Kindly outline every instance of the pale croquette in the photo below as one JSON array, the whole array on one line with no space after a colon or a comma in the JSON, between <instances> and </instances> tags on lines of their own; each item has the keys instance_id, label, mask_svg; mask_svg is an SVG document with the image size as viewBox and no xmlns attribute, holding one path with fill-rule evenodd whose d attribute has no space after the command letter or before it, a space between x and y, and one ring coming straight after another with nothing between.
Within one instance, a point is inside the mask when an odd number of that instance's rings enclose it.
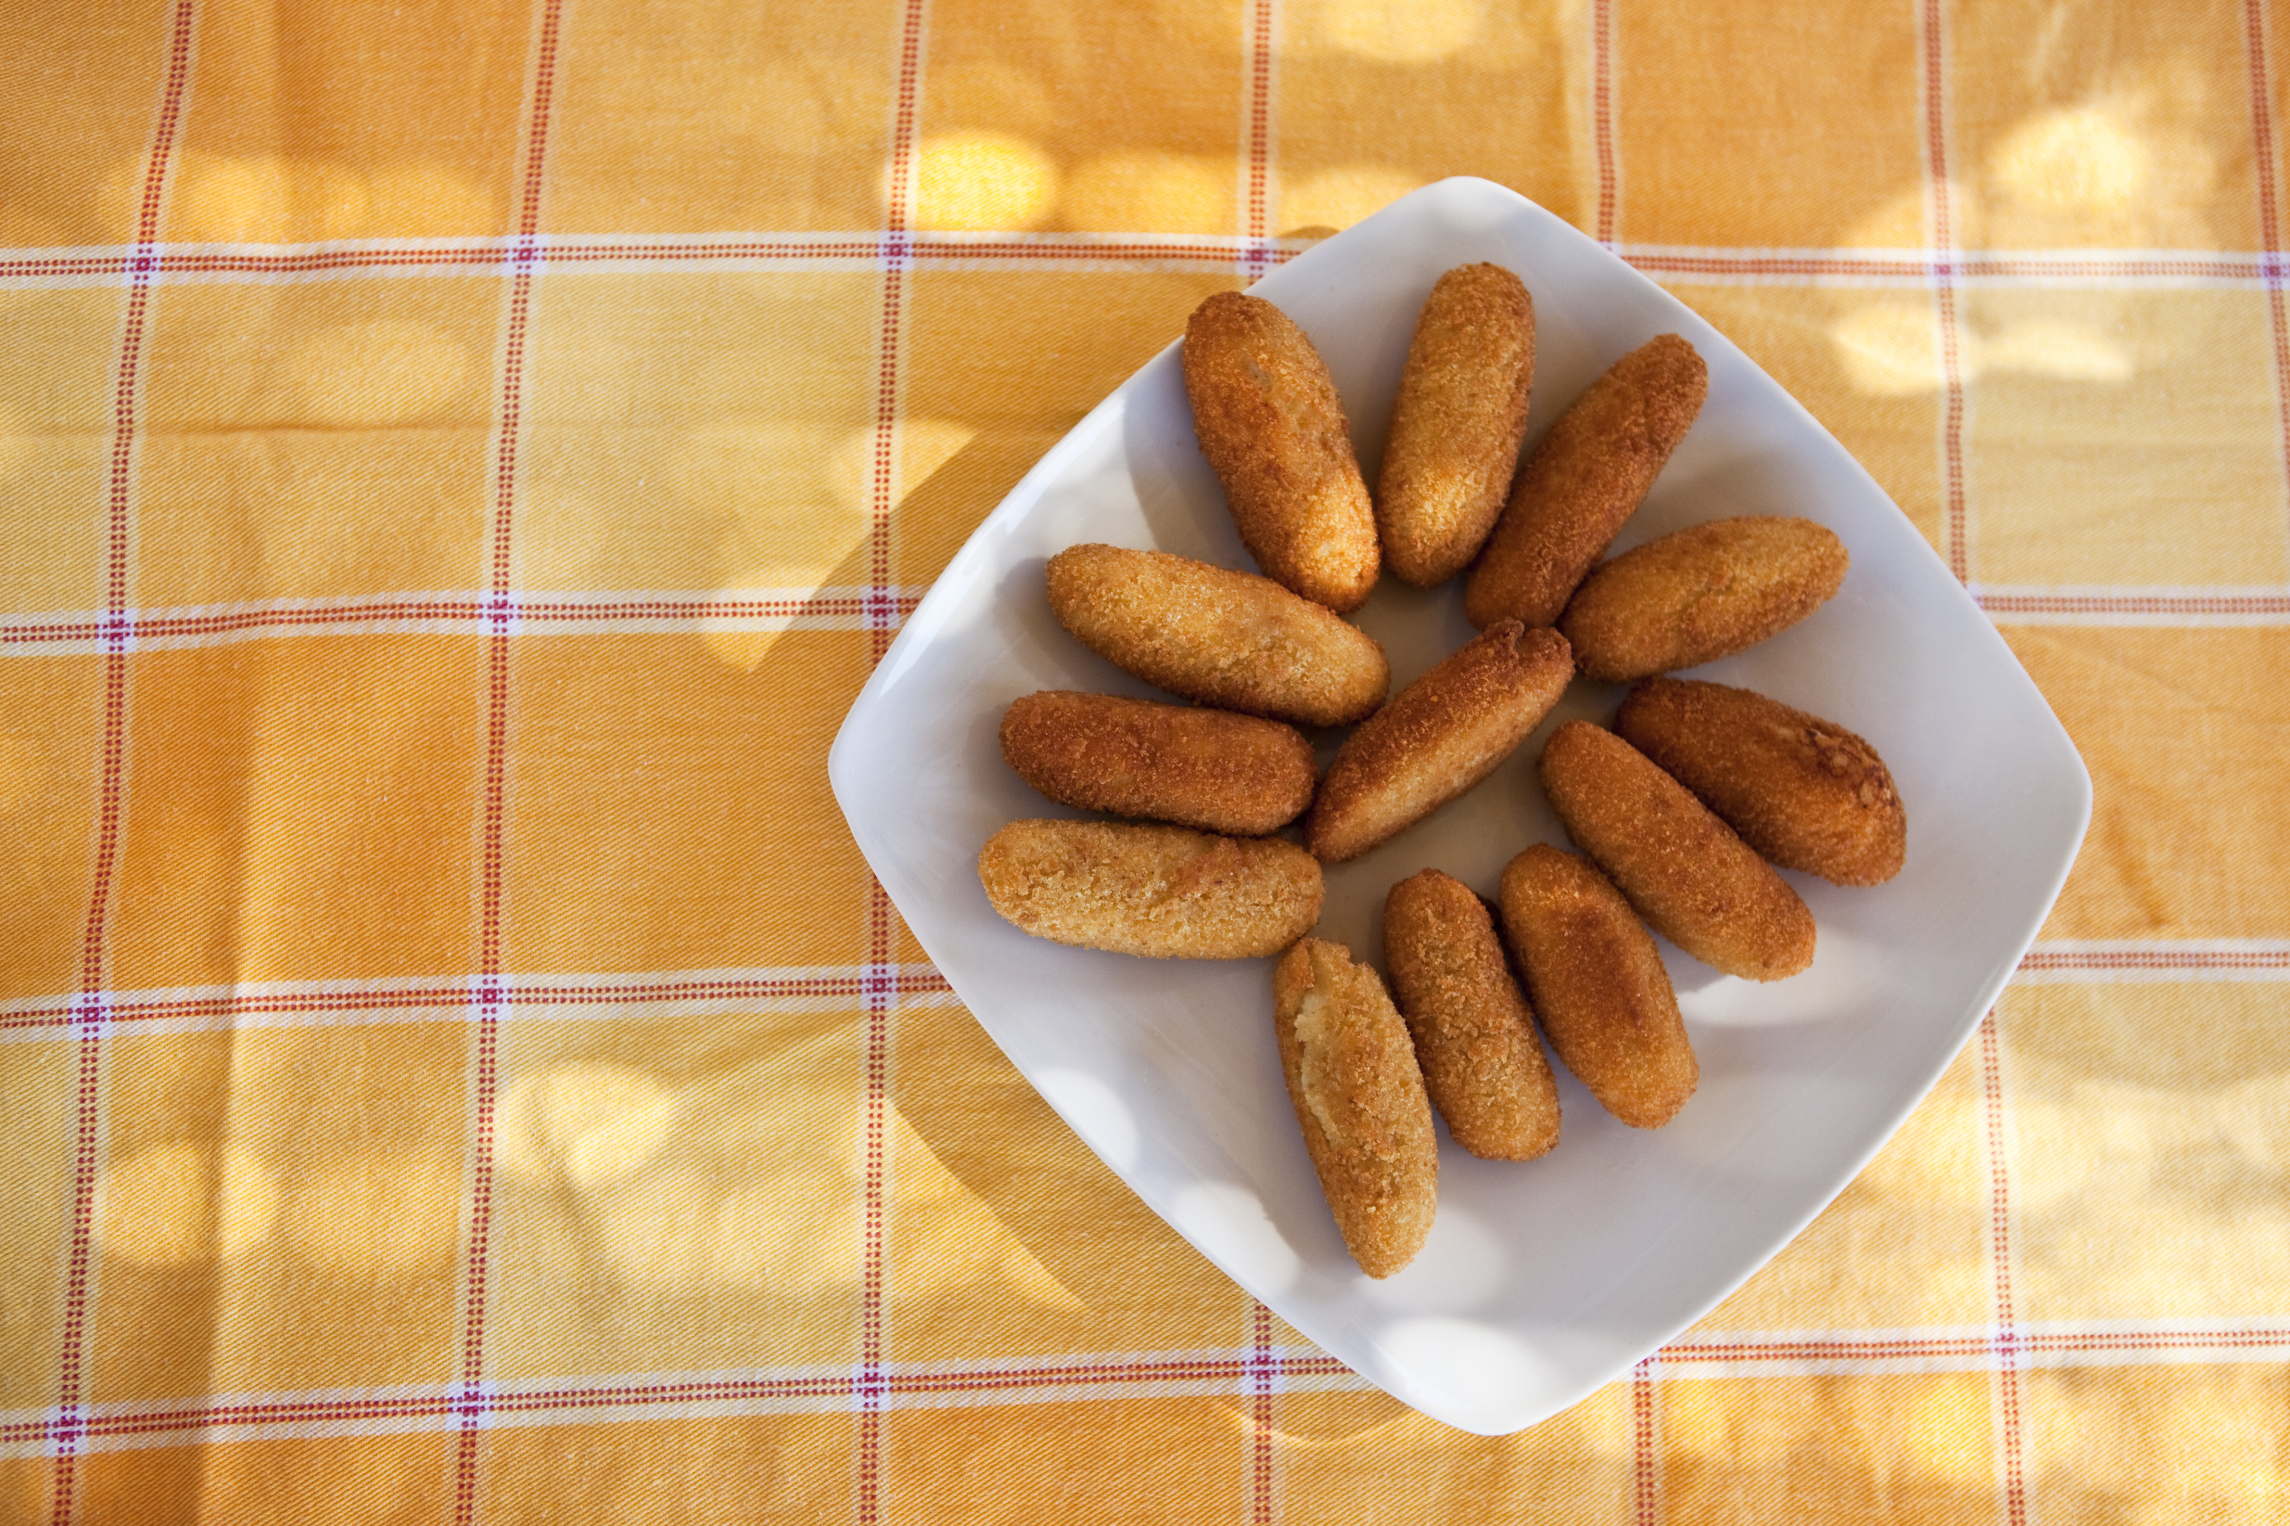
<instances>
[{"instance_id":1,"label":"pale croquette","mask_svg":"<svg viewBox=\"0 0 2290 1526\"><path fill-rule=\"evenodd\" d=\"M1045 573L1049 601L1059 621L1083 644L1139 679L1199 703L1309 726L1348 725L1375 710L1389 689L1389 665L1379 643L1326 609L1262 577L1166 553L1084 543L1050 557Z\"/></svg>"},{"instance_id":2,"label":"pale croquette","mask_svg":"<svg viewBox=\"0 0 2290 1526\"><path fill-rule=\"evenodd\" d=\"M977 872L996 912L1027 933L1069 945L1155 958L1227 959L1270 956L1288 946L1315 925L1324 899L1320 866L1306 851L1278 838L1237 839L1161 824L1021 819L997 831L980 853Z\"/></svg>"},{"instance_id":3,"label":"pale croquette","mask_svg":"<svg viewBox=\"0 0 2290 1526\"><path fill-rule=\"evenodd\" d=\"M1354 962L1344 945L1306 937L1276 965L1273 984L1275 1031L1286 1086L1307 1148L1340 1234L1359 1267L1371 1277L1384 1278L1405 1267L1421 1248L1431 1229L1437 1198L1437 1145L1428 1098L1408 1031L1372 967Z\"/></svg>"}]
</instances>

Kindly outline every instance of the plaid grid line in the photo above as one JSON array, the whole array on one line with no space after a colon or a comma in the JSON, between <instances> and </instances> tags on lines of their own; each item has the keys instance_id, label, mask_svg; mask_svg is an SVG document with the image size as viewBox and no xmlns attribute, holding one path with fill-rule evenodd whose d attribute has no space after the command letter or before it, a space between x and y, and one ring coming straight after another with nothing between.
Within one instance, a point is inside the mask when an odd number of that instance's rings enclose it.
<instances>
[{"instance_id":1,"label":"plaid grid line","mask_svg":"<svg viewBox=\"0 0 2290 1526\"><path fill-rule=\"evenodd\" d=\"M95 1287L94 1212L104 1129L105 989L109 971L110 899L124 839L132 672L125 643L107 628L98 818L89 906L82 937L81 982L93 1020L79 1026L73 1147L71 1229L64 1273L57 1392L62 1423L52 1438L51 1519L68 1523L76 1510L78 1433ZM104 568L107 613L124 610L130 598L141 394L152 297L148 253L160 230L168 184L190 92L196 40L194 0L178 0L168 13L166 63L137 210L137 253L126 298L114 383L106 496Z\"/></svg>"},{"instance_id":2,"label":"plaid grid line","mask_svg":"<svg viewBox=\"0 0 2290 1526\"><path fill-rule=\"evenodd\" d=\"M888 229L863 234L782 232L642 239L555 232L514 239L312 245L196 245L104 246L61 257L52 252L0 251L0 287L60 290L94 285L263 284L358 279L497 278L527 266L545 276L644 270L666 272L836 269L880 265L894 234ZM1895 248L1736 249L1609 242L1617 255L1652 278L1689 284L1772 283L1813 286L1929 286L1945 278L1961 289L2071 286L2280 290L2289 255L2269 237L2262 253L2215 250L1967 250ZM1266 269L1311 248L1314 239L1247 236L906 231L899 257L913 269L1244 270L1260 248Z\"/></svg>"},{"instance_id":3,"label":"plaid grid line","mask_svg":"<svg viewBox=\"0 0 2290 1526\"><path fill-rule=\"evenodd\" d=\"M485 634L553 635L731 630L860 630L897 632L928 592L923 586L873 585L729 592L637 590L583 594L444 592L103 611L20 612L0 617L0 657L173 649L320 634ZM2290 589L2270 586L2042 586L1972 584L1968 591L1996 623L2149 626L2270 626L2290 623Z\"/></svg>"},{"instance_id":4,"label":"plaid grid line","mask_svg":"<svg viewBox=\"0 0 2290 1526\"><path fill-rule=\"evenodd\" d=\"M848 1412L1112 1401L1152 1397L1226 1396L1246 1401L1252 1412L1268 1392L1369 1392L1371 1385L1317 1347L1267 1345L1225 1350L1082 1354L1001 1361L886 1363L866 1382L848 1365L539 1379L486 1385L482 1426L631 1423L663 1418L787 1412ZM92 1451L304 1436L455 1430L468 1418L466 1390L459 1382L356 1390L220 1395L194 1400L86 1405L72 1418L55 1409L0 1411L0 1456L40 1456L67 1430ZM1694 1333L1666 1346L1628 1374L1635 1427L1641 1393L1646 1395L1645 1423L1654 1425L1660 1388L1670 1382L1998 1370L1998 1344L1986 1330L1941 1328L1925 1332ZM2220 1321L2211 1323L2021 1326L2014 1359L2022 1371L2158 1365L2279 1365L2290 1360L2290 1322ZM1271 1430L1261 1422L1251 1428L1270 1444Z\"/></svg>"},{"instance_id":5,"label":"plaid grid line","mask_svg":"<svg viewBox=\"0 0 2290 1526\"><path fill-rule=\"evenodd\" d=\"M587 1010L606 1016L636 1008L746 1007L773 1010L856 1008L879 996L903 1006L952 1004L955 993L929 963L886 964L576 975L506 973L496 978L499 1022L561 1018ZM374 1021L462 1021L470 1012L470 982L440 979L428 981L326 982L105 992L101 998L104 1025L119 1034L287 1025L314 1017L363 1015ZM2039 942L2023 958L2013 978L2016 984L2049 983L2290 981L2290 940L2064 940ZM77 1031L90 997L55 995L0 1002L0 1036L67 1039Z\"/></svg>"},{"instance_id":6,"label":"plaid grid line","mask_svg":"<svg viewBox=\"0 0 2290 1526\"><path fill-rule=\"evenodd\" d=\"M1260 278L1278 262L1272 242L1273 150L1272 104L1277 63L1278 0L1247 0L1242 16L1243 74L1241 78L1243 173L1237 267L1242 279L1250 283Z\"/></svg>"},{"instance_id":7,"label":"plaid grid line","mask_svg":"<svg viewBox=\"0 0 2290 1526\"><path fill-rule=\"evenodd\" d=\"M1616 247L1620 184L1615 97L1613 77L1614 51L1613 0L1592 0L1590 19L1592 60L1590 113L1596 176L1596 210L1592 232L1595 239L1611 248Z\"/></svg>"},{"instance_id":8,"label":"plaid grid line","mask_svg":"<svg viewBox=\"0 0 2290 1526\"><path fill-rule=\"evenodd\" d=\"M460 1526L475 1522L479 1506L480 1431L486 1415L485 1334L491 1269L494 1196L494 1128L500 1081L499 1024L507 997L503 977L515 602L513 585L515 510L533 296L545 170L563 19L563 0L548 0L535 11L513 273L504 300L487 605L488 682L479 886L479 950L469 1087L471 1146L467 1165L469 1197L461 1306L461 1380L456 1396L455 1511Z\"/></svg>"},{"instance_id":9,"label":"plaid grid line","mask_svg":"<svg viewBox=\"0 0 2290 1526\"><path fill-rule=\"evenodd\" d=\"M1956 217L1952 199L1947 131L1947 61L1942 0L1925 0L1919 9L1920 59L1923 81L1926 192L1933 247L1942 253L1931 278L1942 380L1941 440L1943 516L1940 553L1959 581L1969 581L1970 572L1963 444L1967 402L1961 350L1963 339L1958 312L1955 275Z\"/></svg>"},{"instance_id":10,"label":"plaid grid line","mask_svg":"<svg viewBox=\"0 0 2290 1526\"><path fill-rule=\"evenodd\" d=\"M867 880L869 944L863 1053L862 1152L862 1267L857 1380L866 1398L859 1409L853 1453L853 1501L859 1526L870 1526L880 1518L886 1479L880 1413L886 1390L882 1374L888 1339L889 1097L896 1029L897 981L891 977L895 914L886 891L870 873ZM892 591L892 540L898 481L898 428L902 397L903 300L911 258L916 163L919 146L928 13L926 0L906 0L901 13L896 92L889 129L888 229L880 249L882 280L874 451L870 467L870 599L886 599ZM879 623L870 629L870 667L879 664L890 644L891 632Z\"/></svg>"},{"instance_id":11,"label":"plaid grid line","mask_svg":"<svg viewBox=\"0 0 2290 1526\"><path fill-rule=\"evenodd\" d=\"M2249 80L2250 112L2261 243L2272 251L2281 243L2280 205L2276 168L2271 76L2265 36L2266 8L2261 0L2244 0L2244 38ZM2268 304L2279 433L2284 444L2286 472L2290 472L2290 312L2286 312L2279 260L2268 260L2263 272Z\"/></svg>"},{"instance_id":12,"label":"plaid grid line","mask_svg":"<svg viewBox=\"0 0 2290 1526\"><path fill-rule=\"evenodd\" d=\"M1994 1358L1991 1369L1994 1399L1999 1411L1996 1436L2001 1458L1999 1483L2009 1521L2021 1526L2029 1516L2025 1459L2026 1400L2014 1286L2007 1097L1997 1016L1992 1009L1983 1019L1977 1033L1979 1082L1983 1123L1982 1144L1989 1172L1989 1240Z\"/></svg>"}]
</instances>

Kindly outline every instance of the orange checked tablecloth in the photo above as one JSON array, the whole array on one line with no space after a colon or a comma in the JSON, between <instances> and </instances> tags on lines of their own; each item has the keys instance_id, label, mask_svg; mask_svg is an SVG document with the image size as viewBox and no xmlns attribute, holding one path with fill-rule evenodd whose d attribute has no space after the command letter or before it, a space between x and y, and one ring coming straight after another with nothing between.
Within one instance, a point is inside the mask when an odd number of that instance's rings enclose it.
<instances>
[{"instance_id":1,"label":"orange checked tablecloth","mask_svg":"<svg viewBox=\"0 0 2290 1526\"><path fill-rule=\"evenodd\" d=\"M2290 848L2288 23L2261 0L778 0L18 0L0 22L0 1519L28 1522L2104 1522L2135 1526L2290 1518ZM1512 186L1611 246L1731 336L1840 438L1970 586L2079 745L2097 792L2083 856L2020 974L1913 1120L1804 1235L1700 1325L1573 1410L1500 1440L1445 1430L1362 1382L1245 1296L1132 1197L1003 1060L874 887L825 783L826 749L859 686L953 551L1042 451L1221 291L1426 182L1460 173Z\"/></svg>"}]
</instances>

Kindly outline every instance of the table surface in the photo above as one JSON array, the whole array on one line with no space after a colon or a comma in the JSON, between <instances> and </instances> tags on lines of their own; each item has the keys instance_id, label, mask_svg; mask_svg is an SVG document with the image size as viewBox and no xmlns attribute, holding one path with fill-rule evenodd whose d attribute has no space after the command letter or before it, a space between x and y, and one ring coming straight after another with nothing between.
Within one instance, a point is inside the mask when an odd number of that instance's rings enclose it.
<instances>
[{"instance_id":1,"label":"table surface","mask_svg":"<svg viewBox=\"0 0 2290 1526\"><path fill-rule=\"evenodd\" d=\"M0 956L0 1521L159 1521L2206 1521L2290 1516L2290 909L2289 696L2290 334L2283 227L2289 26L2267 5L1795 0L1152 0L404 3L29 0L0 24ZM1244 1295L1123 1189L992 1047L873 883L827 788L825 755L846 708L941 567L1031 464L1214 291L1238 287L1420 184L1463 173L1510 185L1609 245L1743 347L1862 462L1968 586L2076 741L2096 791L2084 852L2019 975L1903 1132L1800 1238L1698 1326L1574 1409L1502 1439L1449 1431L1367 1385Z\"/></svg>"}]
</instances>

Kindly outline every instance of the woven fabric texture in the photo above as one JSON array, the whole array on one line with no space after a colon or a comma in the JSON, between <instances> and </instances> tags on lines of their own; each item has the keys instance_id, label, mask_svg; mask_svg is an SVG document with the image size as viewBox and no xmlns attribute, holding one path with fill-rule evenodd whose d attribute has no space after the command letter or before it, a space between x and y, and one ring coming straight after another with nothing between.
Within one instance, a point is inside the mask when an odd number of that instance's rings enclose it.
<instances>
[{"instance_id":1,"label":"woven fabric texture","mask_svg":"<svg viewBox=\"0 0 2290 1526\"><path fill-rule=\"evenodd\" d=\"M1845 1522L2166 1523L2290 1519L2290 684L2290 300L2284 157L2290 22L2262 0L999 0L20 0L0 13L0 1334L0 1520L34 1522ZM2019 976L1906 1129L1801 1237L1698 1327L1574 1410L1500 1440L1448 1431L1365 1384L1243 1294L1133 1198L998 1055L875 887L826 786L825 753L850 702L940 568L1043 450L1182 328L1186 313L1420 185L1464 173L1512 186L1608 244L1743 346L1864 463L1981 601L2076 741L2097 791L2083 856Z\"/></svg>"}]
</instances>

